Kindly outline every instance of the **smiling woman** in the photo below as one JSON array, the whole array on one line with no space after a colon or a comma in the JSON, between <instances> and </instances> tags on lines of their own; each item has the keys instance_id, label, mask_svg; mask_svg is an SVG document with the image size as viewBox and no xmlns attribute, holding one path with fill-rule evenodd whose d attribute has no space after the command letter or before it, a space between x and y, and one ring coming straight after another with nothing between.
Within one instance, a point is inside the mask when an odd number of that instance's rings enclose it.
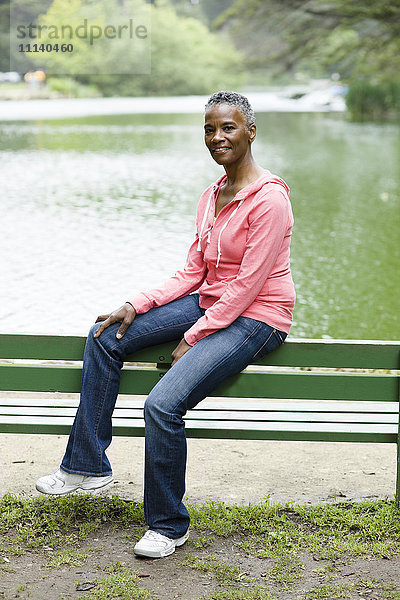
<instances>
[{"instance_id":1,"label":"smiling woman","mask_svg":"<svg viewBox=\"0 0 400 600\"><path fill-rule=\"evenodd\" d=\"M231 201L239 190L262 174L263 170L255 163L251 151L251 145L256 135L255 115L250 105L245 97L234 105L225 103L224 99L229 99L229 94L221 92L211 97L206 106L204 131L205 135L205 143L215 161L224 167L228 175L226 182L222 185L217 198L215 216L219 213L222 208ZM245 179L238 180L236 171L238 167Z\"/></svg>"},{"instance_id":2,"label":"smiling woman","mask_svg":"<svg viewBox=\"0 0 400 600\"><path fill-rule=\"evenodd\" d=\"M256 133L254 115L246 97L234 92L219 92L210 97L205 110L205 142L214 160L224 168L225 174L205 190L198 203L196 236L189 250L185 267L158 288L138 294L112 313L99 316L88 337L85 350L80 403L61 466L55 473L37 480L37 489L43 493L61 495L80 489L97 489L112 481L112 469L105 452L111 441L112 431L111 419L119 389L121 370L126 356L142 348L172 340L180 340L172 355L172 367L151 391L145 404L145 475L144 508L149 530L133 549L136 554L155 558L169 555L188 539L189 515L182 501L185 490L186 444L183 416L228 378L242 371L248 364L280 346L290 330L295 296L289 262L289 251L293 218L286 183L254 162L251 149Z\"/></svg>"}]
</instances>

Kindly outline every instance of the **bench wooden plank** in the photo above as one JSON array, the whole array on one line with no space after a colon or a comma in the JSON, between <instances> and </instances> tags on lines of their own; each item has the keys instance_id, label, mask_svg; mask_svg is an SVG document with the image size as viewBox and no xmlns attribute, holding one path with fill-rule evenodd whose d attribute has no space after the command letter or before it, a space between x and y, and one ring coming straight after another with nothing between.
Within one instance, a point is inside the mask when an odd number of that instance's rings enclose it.
<instances>
[{"instance_id":1,"label":"bench wooden plank","mask_svg":"<svg viewBox=\"0 0 400 600\"><path fill-rule=\"evenodd\" d=\"M13 358L18 359L69 360L82 360L85 345L86 341L86 337L80 336L56 335L11 334L0 334L0 359L7 359Z\"/></svg>"},{"instance_id":2,"label":"bench wooden plank","mask_svg":"<svg viewBox=\"0 0 400 600\"><path fill-rule=\"evenodd\" d=\"M260 365L289 366L344 368L384 369L400 369L400 342L392 341L334 340L310 340L290 338L278 349L271 354L264 357L255 363ZM85 336L13 334L0 334L0 359L18 358L23 359L75 360L82 360L84 347L86 340ZM172 351L178 342L174 341L145 349L128 358L137 362L170 363Z\"/></svg>"},{"instance_id":3,"label":"bench wooden plank","mask_svg":"<svg viewBox=\"0 0 400 600\"><path fill-rule=\"evenodd\" d=\"M265 398L270 397L288 399L352 400L369 401L396 401L398 397L398 379L395 375L382 377L374 375L333 372L321 374L316 372L302 372L280 373L241 373L220 386L211 396L235 396L256 398L261 397Z\"/></svg>"},{"instance_id":4,"label":"bench wooden plank","mask_svg":"<svg viewBox=\"0 0 400 600\"><path fill-rule=\"evenodd\" d=\"M186 428L211 429L222 430L220 429L241 430L251 430L262 431L266 433L269 431L281 431L283 432L298 431L330 432L365 433L375 432L397 434L397 427L392 424L383 424L375 423L372 428L369 424L351 423L299 423L295 422L287 423L260 421L255 422L251 421L244 423L236 421L221 421L192 419L186 420L185 417ZM32 416L29 421L31 426L44 425L66 425L70 427L73 421L73 417L63 416ZM129 419L118 417L113 417L113 427L144 427L144 420L141 415L138 419ZM1 416L1 423L8 424L26 424L26 420L21 416L5 416Z\"/></svg>"},{"instance_id":5,"label":"bench wooden plank","mask_svg":"<svg viewBox=\"0 0 400 600\"><path fill-rule=\"evenodd\" d=\"M341 399L367 401L396 401L398 397L398 378L394 375L380 376L376 375L333 372L329 373L301 372L281 373L255 372L247 372L236 375L213 392L211 396L262 398L269 397L287 399L316 399L337 400ZM0 377L3 389L19 391L50 391L68 393L80 391L81 368L74 366L1 364L0 369ZM138 367L123 369L120 388L121 395L133 393L147 395L165 373L162 369L152 368L142 369Z\"/></svg>"},{"instance_id":6,"label":"bench wooden plank","mask_svg":"<svg viewBox=\"0 0 400 600\"><path fill-rule=\"evenodd\" d=\"M195 409L188 412L185 418L218 421L224 420L245 422L254 421L270 422L274 421L307 422L372 423L383 423L398 424L398 413L332 413L312 412L246 411L233 411L227 410L215 411ZM0 422L3 415L28 416L75 416L77 408L69 407L8 407L0 407ZM122 408L117 406L114 411L114 417L119 418L128 418L132 419L143 418L143 409Z\"/></svg>"},{"instance_id":7,"label":"bench wooden plank","mask_svg":"<svg viewBox=\"0 0 400 600\"><path fill-rule=\"evenodd\" d=\"M332 412L352 412L362 415L362 413L392 413L398 415L399 409L398 402L371 402L333 401L329 400L325 401L318 400L306 401L294 399L288 402L284 400L244 399L237 399L213 400L206 398L192 411L205 410L211 411L218 410L223 410L251 412L256 411L286 411L290 412L299 411L317 411L323 414L328 414ZM78 407L79 401L78 396L72 399L50 394L46 398L40 397L21 396L9 398L3 397L1 401L1 406L28 407L32 406L43 407ZM142 409L144 405L144 399L135 399L131 397L119 396L117 400L117 407L125 408Z\"/></svg>"},{"instance_id":8,"label":"bench wooden plank","mask_svg":"<svg viewBox=\"0 0 400 600\"><path fill-rule=\"evenodd\" d=\"M395 370L400 368L400 342L384 341L340 340L308 340L290 338L280 348L256 362L261 365L301 367L315 367L365 369L390 369Z\"/></svg>"},{"instance_id":9,"label":"bench wooden plank","mask_svg":"<svg viewBox=\"0 0 400 600\"><path fill-rule=\"evenodd\" d=\"M308 441L348 441L355 442L394 443L397 439L397 426L391 425L374 425L373 431L369 425L352 424L346 425L333 424L328 427L324 424L312 423L305 428L303 424L291 424L269 423L267 428L264 423L246 423L245 427L241 422L221 422L192 420L186 423L187 437L231 439L250 439ZM52 417L46 418L30 417L30 431L37 433L68 434L73 418L65 417ZM113 419L113 430L115 435L134 436L144 436L144 419L137 419L133 424L131 420L123 419ZM26 421L21 417L19 422L3 417L1 427L3 431L10 433L26 433Z\"/></svg>"}]
</instances>

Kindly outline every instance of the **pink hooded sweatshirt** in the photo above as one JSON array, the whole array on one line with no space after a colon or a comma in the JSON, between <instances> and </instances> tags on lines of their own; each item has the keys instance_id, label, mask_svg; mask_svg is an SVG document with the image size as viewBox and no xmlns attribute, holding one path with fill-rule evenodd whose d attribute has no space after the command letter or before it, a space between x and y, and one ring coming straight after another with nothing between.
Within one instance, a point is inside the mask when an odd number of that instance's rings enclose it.
<instances>
[{"instance_id":1,"label":"pink hooded sweatshirt","mask_svg":"<svg viewBox=\"0 0 400 600\"><path fill-rule=\"evenodd\" d=\"M290 268L290 243L293 217L286 183L266 170L258 179L245 187L215 216L215 205L220 188L226 180L225 174L202 193L197 210L196 237L189 250L184 269L177 272L160 287L147 292L142 292L130 300L138 314L144 313L153 307L160 306L198 290L200 307L206 309L205 314L185 333L184 338L189 345L193 345L203 338L220 329L228 327L237 317L242 316L262 321L279 330L288 333L291 325L295 294Z\"/></svg>"}]
</instances>

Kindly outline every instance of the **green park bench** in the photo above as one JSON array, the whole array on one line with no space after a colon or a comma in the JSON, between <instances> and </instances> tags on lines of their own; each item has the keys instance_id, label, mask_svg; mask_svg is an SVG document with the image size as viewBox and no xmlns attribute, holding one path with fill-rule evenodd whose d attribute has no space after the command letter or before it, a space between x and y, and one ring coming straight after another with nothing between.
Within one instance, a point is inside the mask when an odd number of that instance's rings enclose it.
<instances>
[{"instance_id":1,"label":"green park bench","mask_svg":"<svg viewBox=\"0 0 400 600\"><path fill-rule=\"evenodd\" d=\"M388 443L397 444L396 502L400 501L399 380L400 342L374 341L289 339L279 349L250 365L246 370L226 382L185 417L187 437L200 438ZM0 433L68 434L78 405L78 397L64 396L80 391L81 369L85 338L78 336L0 334ZM113 418L113 435L144 436L143 399L133 397L146 395L170 366L171 354L176 341L146 349L130 356L124 366L119 396Z\"/></svg>"}]
</instances>

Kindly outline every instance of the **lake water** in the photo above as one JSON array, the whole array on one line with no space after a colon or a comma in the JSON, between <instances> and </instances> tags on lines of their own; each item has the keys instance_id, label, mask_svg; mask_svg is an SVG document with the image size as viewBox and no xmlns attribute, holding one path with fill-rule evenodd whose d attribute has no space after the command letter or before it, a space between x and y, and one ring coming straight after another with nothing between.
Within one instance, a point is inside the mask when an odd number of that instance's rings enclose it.
<instances>
[{"instance_id":1,"label":"lake water","mask_svg":"<svg viewBox=\"0 0 400 600\"><path fill-rule=\"evenodd\" d=\"M0 174L1 190L0 249L1 255L0 332L85 333L97 315L113 310L137 292L155 286L182 266L193 235L195 208L201 191L222 173L202 144L202 114L128 114L64 119L0 122ZM295 221L292 246L292 268L298 294L292 336L373 339L400 339L399 271L400 259L400 184L399 127L395 125L351 124L342 114L316 113L257 113L258 134L253 149L258 163L283 177L290 185Z\"/></svg>"}]
</instances>

